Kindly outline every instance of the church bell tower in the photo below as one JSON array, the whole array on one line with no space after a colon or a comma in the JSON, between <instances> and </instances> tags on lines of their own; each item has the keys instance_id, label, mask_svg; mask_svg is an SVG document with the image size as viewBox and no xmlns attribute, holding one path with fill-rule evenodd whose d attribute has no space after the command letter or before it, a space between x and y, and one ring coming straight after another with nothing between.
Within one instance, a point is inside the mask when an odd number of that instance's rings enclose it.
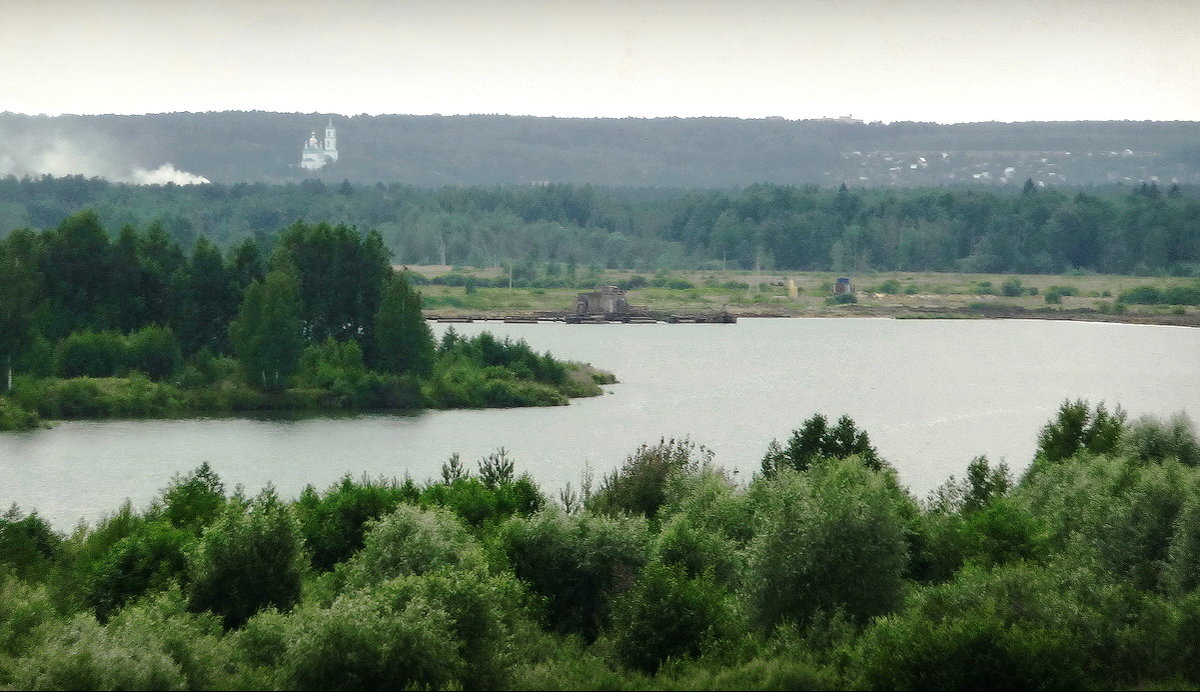
<instances>
[{"instance_id":1,"label":"church bell tower","mask_svg":"<svg viewBox=\"0 0 1200 692\"><path fill-rule=\"evenodd\" d=\"M332 123L331 117L325 130L324 149L325 155L334 161L337 161L338 157L336 142L336 131Z\"/></svg>"}]
</instances>

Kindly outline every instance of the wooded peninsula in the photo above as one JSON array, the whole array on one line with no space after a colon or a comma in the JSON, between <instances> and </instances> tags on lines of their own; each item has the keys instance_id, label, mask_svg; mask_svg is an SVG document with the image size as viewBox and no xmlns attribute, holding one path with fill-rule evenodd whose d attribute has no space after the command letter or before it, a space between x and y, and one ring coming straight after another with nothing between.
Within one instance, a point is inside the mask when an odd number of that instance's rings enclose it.
<instances>
[{"instance_id":1,"label":"wooded peninsula","mask_svg":"<svg viewBox=\"0 0 1200 692\"><path fill-rule=\"evenodd\" d=\"M601 394L600 384L614 381L611 374L535 352L525 343L497 339L486 333L468 339L449 332L436 343L423 315L421 298L402 273L394 272L378 233L361 234L345 226L294 224L279 236L268 259L253 239L246 239L227 255L203 238L187 254L155 224L142 233L128 225L112 241L94 213L87 211L72 216L50 231L17 230L0 241L0 361L5 369L0 391L0 430L35 427L40 420L117 416L164 417L272 410L309 411L527 406L566 404L569 397Z\"/></svg>"}]
</instances>

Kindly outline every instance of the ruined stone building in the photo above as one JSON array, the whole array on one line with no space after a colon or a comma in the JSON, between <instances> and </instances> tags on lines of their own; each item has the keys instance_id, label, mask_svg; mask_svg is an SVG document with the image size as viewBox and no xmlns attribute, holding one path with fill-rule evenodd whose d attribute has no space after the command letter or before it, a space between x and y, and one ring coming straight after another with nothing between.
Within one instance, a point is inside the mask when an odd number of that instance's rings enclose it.
<instances>
[{"instance_id":1,"label":"ruined stone building","mask_svg":"<svg viewBox=\"0 0 1200 692\"><path fill-rule=\"evenodd\" d=\"M609 315L624 314L630 312L630 307L627 301L625 291L615 286L603 286L599 290L579 294L576 301L576 315Z\"/></svg>"}]
</instances>

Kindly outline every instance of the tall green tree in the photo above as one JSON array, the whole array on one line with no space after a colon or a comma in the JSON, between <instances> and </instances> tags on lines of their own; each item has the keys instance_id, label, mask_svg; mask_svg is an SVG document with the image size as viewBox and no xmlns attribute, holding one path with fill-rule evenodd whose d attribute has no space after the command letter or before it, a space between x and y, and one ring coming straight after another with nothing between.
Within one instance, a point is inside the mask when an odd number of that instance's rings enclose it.
<instances>
[{"instance_id":1,"label":"tall green tree","mask_svg":"<svg viewBox=\"0 0 1200 692\"><path fill-rule=\"evenodd\" d=\"M232 318L237 300L231 272L225 265L220 249L204 238L200 238L196 243L181 282L181 299L175 329L185 353L192 354L206 345L218 353L227 351L227 326Z\"/></svg>"},{"instance_id":2,"label":"tall green tree","mask_svg":"<svg viewBox=\"0 0 1200 692\"><path fill-rule=\"evenodd\" d=\"M73 215L64 220L56 230L43 234L45 249L42 268L46 279L46 288L53 305L53 321L50 337L59 337L77 329L103 329L111 326L113 307L111 294L113 287L110 241L95 212L88 210Z\"/></svg>"},{"instance_id":3,"label":"tall green tree","mask_svg":"<svg viewBox=\"0 0 1200 692\"><path fill-rule=\"evenodd\" d=\"M353 339L369 345L372 317L379 308L382 283L391 272L387 250L377 232L362 236L356 229L340 224L319 223L314 225L297 222L280 234L272 259L272 268L292 267L299 284L301 315L306 325L306 333L313 342L321 342L328 338L342 341Z\"/></svg>"},{"instance_id":4,"label":"tall green tree","mask_svg":"<svg viewBox=\"0 0 1200 692\"><path fill-rule=\"evenodd\" d=\"M34 323L34 308L40 299L42 288L41 273L34 263L37 259L21 251L22 239L33 240L32 234L13 235L5 241L0 241L0 304L0 354L5 370L4 378L0 382L4 392L12 388L13 361L23 350L29 341Z\"/></svg>"},{"instance_id":5,"label":"tall green tree","mask_svg":"<svg viewBox=\"0 0 1200 692\"><path fill-rule=\"evenodd\" d=\"M219 516L204 532L189 560L190 581L188 594L191 608L195 611L211 611L223 617L226 628L238 627L257 611L268 606L287 611L300 599L301 583L306 566L301 530L289 506L279 500L273 488L269 486L252 500L233 501L226 506Z\"/></svg>"},{"instance_id":6,"label":"tall green tree","mask_svg":"<svg viewBox=\"0 0 1200 692\"><path fill-rule=\"evenodd\" d=\"M427 377L432 373L435 349L432 333L422 314L422 302L420 293L411 286L403 274L395 274L388 280L379 309L374 318L374 333L378 366L382 370L396 374L410 373L419 377Z\"/></svg>"},{"instance_id":7,"label":"tall green tree","mask_svg":"<svg viewBox=\"0 0 1200 692\"><path fill-rule=\"evenodd\" d=\"M296 370L304 344L296 279L286 272L277 270L268 273L263 281L254 281L247 290L237 318L230 326L230 339L248 384L271 392L284 388L287 376Z\"/></svg>"}]
</instances>

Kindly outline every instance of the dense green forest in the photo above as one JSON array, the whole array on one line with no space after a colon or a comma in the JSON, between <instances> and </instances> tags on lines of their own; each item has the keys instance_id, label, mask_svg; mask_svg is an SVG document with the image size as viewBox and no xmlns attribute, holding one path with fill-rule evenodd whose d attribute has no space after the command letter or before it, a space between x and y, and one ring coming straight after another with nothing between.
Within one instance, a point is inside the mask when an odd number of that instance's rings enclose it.
<instances>
[{"instance_id":1,"label":"dense green forest","mask_svg":"<svg viewBox=\"0 0 1200 692\"><path fill-rule=\"evenodd\" d=\"M256 495L229 490L207 465L173 479L147 508L124 506L95 524L59 534L36 514L13 508L0 518L0 686L10 689L1176 689L1200 685L1200 444L1187 418L1129 420L1123 411L1068 400L1039 433L1036 457L1020 479L980 457L921 502L912 497L851 418L812 417L781 442L767 445L761 472L742 485L721 469L711 452L683 439L642 446L611 472L547 497L501 448L471 469L455 454L435 481L350 478L286 501L269 486Z\"/></svg>"},{"instance_id":2,"label":"dense green forest","mask_svg":"<svg viewBox=\"0 0 1200 692\"><path fill-rule=\"evenodd\" d=\"M990 186L1012 184L1006 169L1013 168L1017 187L1027 176L1046 183L1101 184L1130 180L1200 182L1200 123L1118 121L936 124L908 122L859 124L829 120L706 118L566 118L490 115L361 115L353 116L260 112L134 114L130 115L65 115L55 117L0 113L0 137L9 147L0 161L0 175L81 174L128 180L134 168L153 169L165 163L221 183L297 181L311 174L298 167L303 141L315 130L319 137L330 119L337 130L339 161L315 174L327 181L394 182L419 186L525 184L534 181L619 186L721 187L758 183L837 185L842 179L852 184L918 186L952 183Z\"/></svg>"},{"instance_id":3,"label":"dense green forest","mask_svg":"<svg viewBox=\"0 0 1200 692\"><path fill-rule=\"evenodd\" d=\"M737 190L693 190L562 185L422 189L400 185L327 184L317 179L282 185L135 186L78 177L0 178L0 235L22 227L54 228L68 215L91 208L107 228L153 228L186 249L203 240L232 252L251 238L267 253L279 231L297 220L343 224L378 233L377 239L400 264L453 264L483 266L531 264L554 270L576 265L643 270L705 268L857 271L879 270L1059 273L1073 270L1118 273L1197 275L1200 271L1200 201L1193 187L1146 184L1081 191L1033 186L1007 192L944 188L901 190L828 189L760 184Z\"/></svg>"},{"instance_id":4,"label":"dense green forest","mask_svg":"<svg viewBox=\"0 0 1200 692\"><path fill-rule=\"evenodd\" d=\"M421 295L389 264L389 254L377 232L363 235L343 225L294 223L276 237L269 257L251 237L226 253L202 237L186 252L156 223L143 232L128 224L112 239L94 213L85 210L47 231L17 230L0 241L0 395L0 429L31 427L40 417L56 419L113 415L152 416L272 409L353 409L546 405L566 403L567 397L599 394L606 375L532 351L526 343L494 339L489 333L465 339L450 332L437 344L423 317Z\"/></svg>"}]
</instances>

